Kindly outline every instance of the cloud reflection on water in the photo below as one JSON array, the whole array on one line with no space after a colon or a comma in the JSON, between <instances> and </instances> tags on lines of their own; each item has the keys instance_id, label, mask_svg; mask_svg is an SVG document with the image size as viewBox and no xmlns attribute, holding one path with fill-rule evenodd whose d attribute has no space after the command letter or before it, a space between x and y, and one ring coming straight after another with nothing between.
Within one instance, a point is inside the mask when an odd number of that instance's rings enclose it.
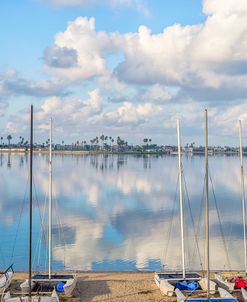
<instances>
[{"instance_id":1,"label":"cloud reflection on water","mask_svg":"<svg viewBox=\"0 0 247 302\"><path fill-rule=\"evenodd\" d=\"M54 162L53 190L57 204L54 214L53 240L54 268L61 268L63 261L68 268L84 270L93 269L152 269L164 265L170 268L180 268L181 264L179 228L179 213L178 198L174 201L177 184L177 157L156 157L112 156L84 156L54 155ZM230 260L231 268L240 269L243 264L240 190L239 159L235 157L210 157L210 170ZM6 230L0 234L10 241L14 238L18 210L21 205L28 177L28 157L19 155L3 155L1 160L0 187L0 209L1 225ZM190 203L197 234L202 259L204 255L204 246L203 233L204 229L202 212L204 169L203 157L183 158L185 178L190 199ZM210 199L210 219L211 265L214 269L227 268L227 259L220 231L220 226L211 188ZM34 174L36 193L42 210L44 202L48 189L48 155L34 155ZM191 268L200 268L200 261L196 247L188 203L185 200L185 218L186 252L187 266ZM35 221L35 233L38 237L40 222L38 212L38 204L34 203ZM27 240L27 223L23 222L20 238ZM25 249L18 248L16 253L21 260L26 259ZM57 217L61 217L62 231L59 236ZM66 245L58 238L63 234ZM41 247L45 250L45 241ZM16 246L21 247L21 242ZM25 209L27 216L27 205Z\"/></svg>"}]
</instances>

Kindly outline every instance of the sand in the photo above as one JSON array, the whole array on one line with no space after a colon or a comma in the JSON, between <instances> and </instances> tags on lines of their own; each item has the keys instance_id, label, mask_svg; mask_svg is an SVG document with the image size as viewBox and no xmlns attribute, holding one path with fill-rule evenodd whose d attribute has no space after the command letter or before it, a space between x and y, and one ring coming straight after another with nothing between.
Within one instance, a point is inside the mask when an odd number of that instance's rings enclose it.
<instances>
[{"instance_id":1,"label":"sand","mask_svg":"<svg viewBox=\"0 0 247 302\"><path fill-rule=\"evenodd\" d=\"M154 281L154 272L86 272L84 273L77 273L78 278L78 282L71 298L67 299L67 301L81 301L85 302L94 301L112 301L116 302L135 301L165 301L165 299L156 285ZM15 280L18 281L23 280L27 277L27 273L15 273ZM65 301L62 295L61 297L61 301Z\"/></svg>"}]
</instances>

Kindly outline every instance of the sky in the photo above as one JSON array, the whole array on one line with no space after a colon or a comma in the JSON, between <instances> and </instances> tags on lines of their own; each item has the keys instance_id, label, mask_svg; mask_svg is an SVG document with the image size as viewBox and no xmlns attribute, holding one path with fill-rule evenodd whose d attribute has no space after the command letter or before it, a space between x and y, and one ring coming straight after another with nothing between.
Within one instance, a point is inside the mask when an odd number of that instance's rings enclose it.
<instances>
[{"instance_id":1,"label":"sky","mask_svg":"<svg viewBox=\"0 0 247 302\"><path fill-rule=\"evenodd\" d=\"M1 136L12 135L14 141L18 142L20 135L28 139L29 133L29 118L30 104L34 104L35 142L45 142L49 135L49 118L53 118L55 143L89 140L102 134L123 138L130 143L142 143L145 137L151 138L153 143L162 144L176 144L176 119L180 119L181 123L182 144L190 143L203 144L204 140L203 134L204 108L208 108L209 118L209 143L213 145L238 145L238 120L242 119L245 140L247 109L247 0L49 0L9 0L0 2L0 122Z\"/></svg>"}]
</instances>

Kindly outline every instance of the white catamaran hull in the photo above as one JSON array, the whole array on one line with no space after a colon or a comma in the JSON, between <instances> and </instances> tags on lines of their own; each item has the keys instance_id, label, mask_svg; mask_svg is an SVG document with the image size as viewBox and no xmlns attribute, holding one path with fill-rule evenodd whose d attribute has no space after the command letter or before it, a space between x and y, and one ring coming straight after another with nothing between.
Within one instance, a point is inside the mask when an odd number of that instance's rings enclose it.
<instances>
[{"instance_id":1,"label":"white catamaran hull","mask_svg":"<svg viewBox=\"0 0 247 302\"><path fill-rule=\"evenodd\" d=\"M154 278L154 280L156 284L160 289L162 293L163 293L167 296L171 296L174 294L176 283L182 280L192 281L196 281L198 282L201 278L201 276L197 273L192 272L188 273L185 274L185 278L183 278L183 274L181 273L165 273L159 272L161 273L156 272Z\"/></svg>"},{"instance_id":2,"label":"white catamaran hull","mask_svg":"<svg viewBox=\"0 0 247 302\"><path fill-rule=\"evenodd\" d=\"M174 286L173 285L168 282L170 281L164 280L158 280L155 276L154 280L156 284L159 288L162 293L167 296L173 296L174 288Z\"/></svg>"},{"instance_id":3,"label":"white catamaran hull","mask_svg":"<svg viewBox=\"0 0 247 302\"><path fill-rule=\"evenodd\" d=\"M24 293L28 293L29 289L29 281L27 278L25 281L20 284L21 291ZM31 283L31 290L33 290L33 289L35 285L35 284L32 280Z\"/></svg>"},{"instance_id":4,"label":"white catamaran hull","mask_svg":"<svg viewBox=\"0 0 247 302\"><path fill-rule=\"evenodd\" d=\"M10 284L12 280L14 272L13 274L12 270L11 272L8 272L0 278L0 292L1 292L7 288Z\"/></svg>"},{"instance_id":5,"label":"white catamaran hull","mask_svg":"<svg viewBox=\"0 0 247 302\"><path fill-rule=\"evenodd\" d=\"M72 295L72 293L76 286L77 282L77 276L75 275L73 279L70 279L65 283L64 288L65 295L68 296Z\"/></svg>"},{"instance_id":6,"label":"white catamaran hull","mask_svg":"<svg viewBox=\"0 0 247 302\"><path fill-rule=\"evenodd\" d=\"M33 296L31 299L32 302L59 302L59 298L55 290L54 289L51 296ZM3 300L5 302L28 302L30 301L28 296L22 297L11 297L10 292L7 292L4 297Z\"/></svg>"},{"instance_id":7,"label":"white catamaran hull","mask_svg":"<svg viewBox=\"0 0 247 302\"><path fill-rule=\"evenodd\" d=\"M59 302L59 298L55 290L53 290L52 294L49 298L49 296L36 296L32 298L32 302Z\"/></svg>"},{"instance_id":8,"label":"white catamaran hull","mask_svg":"<svg viewBox=\"0 0 247 302\"><path fill-rule=\"evenodd\" d=\"M220 287L218 289L220 296L220 297L225 298L234 298L228 291Z\"/></svg>"},{"instance_id":9,"label":"white catamaran hull","mask_svg":"<svg viewBox=\"0 0 247 302\"><path fill-rule=\"evenodd\" d=\"M216 283L214 281L210 280L209 281L209 291L211 294L215 294L216 290ZM203 278L197 282L199 283L199 284L202 289L202 290L207 291L207 278Z\"/></svg>"},{"instance_id":10,"label":"white catamaran hull","mask_svg":"<svg viewBox=\"0 0 247 302\"><path fill-rule=\"evenodd\" d=\"M0 279L0 293L2 293L7 289L11 282L14 274L13 265L9 266L1 276Z\"/></svg>"},{"instance_id":11,"label":"white catamaran hull","mask_svg":"<svg viewBox=\"0 0 247 302\"><path fill-rule=\"evenodd\" d=\"M226 280L224 280L220 274L216 273L215 276L215 278L218 284L223 288L231 292L234 290L234 283L232 283Z\"/></svg>"},{"instance_id":12,"label":"white catamaran hull","mask_svg":"<svg viewBox=\"0 0 247 302\"><path fill-rule=\"evenodd\" d=\"M67 296L71 296L74 289L75 289L77 282L77 275L71 275L73 274L63 275L64 274L58 275L51 275L51 278L49 278L49 275L45 274L37 274L32 276L32 290L35 284L50 283L53 287L56 284L60 282L64 283L63 287L65 295ZM29 286L29 284L28 279L21 284L22 292L28 292Z\"/></svg>"},{"instance_id":13,"label":"white catamaran hull","mask_svg":"<svg viewBox=\"0 0 247 302\"><path fill-rule=\"evenodd\" d=\"M243 299L244 302L247 302L247 291L243 288L241 288L242 295Z\"/></svg>"},{"instance_id":14,"label":"white catamaran hull","mask_svg":"<svg viewBox=\"0 0 247 302\"><path fill-rule=\"evenodd\" d=\"M175 290L175 291L177 298L177 302L190 302L200 301L211 302L215 301L220 302L218 301L227 302L238 302L238 300L225 290L221 288L219 288L220 298L218 297L214 298L198 297L197 298L191 297L187 297L178 289ZM246 302L245 300L244 302Z\"/></svg>"},{"instance_id":15,"label":"white catamaran hull","mask_svg":"<svg viewBox=\"0 0 247 302\"><path fill-rule=\"evenodd\" d=\"M29 302L29 298L28 296L24 297L11 297L10 293L8 292L7 292L4 297L3 300L5 302Z\"/></svg>"},{"instance_id":16,"label":"white catamaran hull","mask_svg":"<svg viewBox=\"0 0 247 302\"><path fill-rule=\"evenodd\" d=\"M177 302L184 302L186 299L185 295L178 289L175 289L175 293L177 297Z\"/></svg>"}]
</instances>

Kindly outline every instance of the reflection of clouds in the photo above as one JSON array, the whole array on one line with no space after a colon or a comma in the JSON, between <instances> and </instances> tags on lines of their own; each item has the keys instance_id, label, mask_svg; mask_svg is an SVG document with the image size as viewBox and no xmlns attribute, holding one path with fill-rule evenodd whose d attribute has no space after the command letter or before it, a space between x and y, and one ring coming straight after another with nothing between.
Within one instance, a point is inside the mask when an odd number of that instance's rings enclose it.
<instances>
[{"instance_id":1,"label":"reflection of clouds","mask_svg":"<svg viewBox=\"0 0 247 302\"><path fill-rule=\"evenodd\" d=\"M102 256L100 246L99 247L100 240L99 240L102 236L104 226L101 224L92 220L82 220L77 217L70 217L70 216L66 218L65 224L67 221L76 231L75 237L75 241L71 245L66 245L65 250L63 246L56 246L54 250L54 256L56 260L64 261L64 256L66 257L65 262L70 268L77 269L81 269L90 270L92 267L92 262Z\"/></svg>"},{"instance_id":2,"label":"reflection of clouds","mask_svg":"<svg viewBox=\"0 0 247 302\"><path fill-rule=\"evenodd\" d=\"M87 195L88 197L88 201L94 205L96 206L98 202L100 195L99 189L97 185L92 184L88 189Z\"/></svg>"},{"instance_id":3,"label":"reflection of clouds","mask_svg":"<svg viewBox=\"0 0 247 302\"><path fill-rule=\"evenodd\" d=\"M148 158L150 168L146 169L147 158L128 156L72 156L55 155L53 162L54 169L53 182L53 191L58 203L58 209L54 212L61 217L66 243L66 247L59 244L58 231L54 235L54 256L57 261L64 261L64 249L66 253L66 265L74 269L92 269L100 263L109 262L114 263L118 260L133 261L138 269L149 267L149 261L161 261L171 268L177 268L181 266L178 199L175 203L173 224L168 248L168 231L171 224L171 218L177 181L177 157ZM210 168L223 227L225 233L232 266L236 268L241 268L242 251L241 234L241 206L239 180L239 159L235 157L210 157ZM7 217L7 221L2 220L2 224L9 225L14 221L17 209L21 202L28 176L28 162L26 157L10 156L11 166L9 170L6 165L1 166L0 181L0 214L1 218ZM203 237L204 228L203 223L204 215L199 218L204 175L204 157L184 158L183 163L185 176L196 227L199 219L198 238L202 257L204 244ZM223 244L220 235L220 226L211 191L210 204L211 264L213 268L223 268L227 263ZM34 173L35 185L39 200L43 201L48 191L48 154L34 157ZM199 268L199 258L197 254L188 206L185 201L185 218L187 245L187 265L193 268ZM163 251L167 251L165 259ZM2 161L7 163L7 157Z\"/></svg>"},{"instance_id":4,"label":"reflection of clouds","mask_svg":"<svg viewBox=\"0 0 247 302\"><path fill-rule=\"evenodd\" d=\"M224 157L221 161L217 161L215 157L212 161L211 168L213 168L212 175L214 181L214 185L217 189L217 186L222 186L226 187L229 192L233 192L240 196L241 193L240 188L241 179L240 178L240 162L238 157ZM230 166L230 169L226 168Z\"/></svg>"},{"instance_id":5,"label":"reflection of clouds","mask_svg":"<svg viewBox=\"0 0 247 302\"><path fill-rule=\"evenodd\" d=\"M128 194L135 191L140 192L145 192L143 193L148 194L152 191L161 190L160 184L155 183L150 179L144 175L145 176L134 175L127 172L129 171L124 171L122 174L117 176L117 178L112 178L113 183L115 180L115 184L124 194Z\"/></svg>"}]
</instances>

